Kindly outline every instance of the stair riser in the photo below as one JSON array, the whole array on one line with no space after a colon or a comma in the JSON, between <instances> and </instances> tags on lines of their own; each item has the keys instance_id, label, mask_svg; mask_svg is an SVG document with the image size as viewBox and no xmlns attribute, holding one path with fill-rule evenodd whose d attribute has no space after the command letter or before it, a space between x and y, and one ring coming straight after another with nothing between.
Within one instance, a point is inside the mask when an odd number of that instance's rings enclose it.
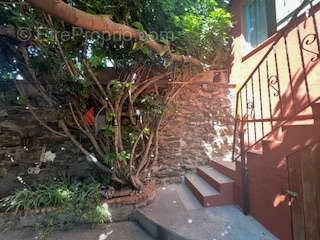
<instances>
[{"instance_id":1,"label":"stair riser","mask_svg":"<svg viewBox=\"0 0 320 240\"><path fill-rule=\"evenodd\" d=\"M230 196L220 195L219 196L215 196L205 197L203 206L206 207L213 207L225 205L229 205L234 204L233 197L231 199Z\"/></svg>"},{"instance_id":2,"label":"stair riser","mask_svg":"<svg viewBox=\"0 0 320 240\"><path fill-rule=\"evenodd\" d=\"M204 198L198 190L188 179L189 178L185 178L185 183L187 187L188 187L198 200L201 204L202 205L204 206Z\"/></svg>"},{"instance_id":3,"label":"stair riser","mask_svg":"<svg viewBox=\"0 0 320 240\"><path fill-rule=\"evenodd\" d=\"M204 197L201 194L193 184L186 178L185 181L185 183L192 192L196 197L199 201L203 207L213 207L217 206L233 204L234 203L233 198L233 189L232 191L225 194L221 194L217 195Z\"/></svg>"},{"instance_id":4,"label":"stair riser","mask_svg":"<svg viewBox=\"0 0 320 240\"><path fill-rule=\"evenodd\" d=\"M208 183L216 189L222 194L229 194L233 195L233 183L227 183L221 184L219 183L214 179L209 176L204 172L200 169L197 169L197 174L201 177Z\"/></svg>"},{"instance_id":5,"label":"stair riser","mask_svg":"<svg viewBox=\"0 0 320 240\"><path fill-rule=\"evenodd\" d=\"M224 166L219 164L219 163L212 161L210 161L209 164L209 166L213 168L226 176L227 176L232 179L234 180L235 178L235 171Z\"/></svg>"},{"instance_id":6,"label":"stair riser","mask_svg":"<svg viewBox=\"0 0 320 240\"><path fill-rule=\"evenodd\" d=\"M200 169L198 167L197 172L197 174L213 187L220 192L221 192L221 187L219 183L214 179L210 177L204 172Z\"/></svg>"}]
</instances>

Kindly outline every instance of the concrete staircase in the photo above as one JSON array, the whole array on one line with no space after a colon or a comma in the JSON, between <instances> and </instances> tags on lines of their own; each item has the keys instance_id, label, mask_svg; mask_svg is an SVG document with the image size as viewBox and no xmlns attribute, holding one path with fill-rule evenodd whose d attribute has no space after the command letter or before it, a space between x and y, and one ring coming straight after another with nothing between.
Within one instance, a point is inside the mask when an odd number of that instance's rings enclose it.
<instances>
[{"instance_id":1,"label":"concrete staircase","mask_svg":"<svg viewBox=\"0 0 320 240\"><path fill-rule=\"evenodd\" d=\"M234 180L227 176L221 173L209 166L202 166L197 168L197 174L187 174L185 177L185 182L189 189L193 192L196 197L204 207L209 207L225 205L233 204L233 194Z\"/></svg>"}]
</instances>

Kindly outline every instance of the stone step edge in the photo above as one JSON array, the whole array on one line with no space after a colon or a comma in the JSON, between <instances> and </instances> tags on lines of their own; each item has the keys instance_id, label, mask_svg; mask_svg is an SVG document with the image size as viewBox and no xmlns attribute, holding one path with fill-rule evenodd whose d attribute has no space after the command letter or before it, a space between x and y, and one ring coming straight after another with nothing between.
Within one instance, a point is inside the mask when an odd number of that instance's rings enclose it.
<instances>
[{"instance_id":1,"label":"stone step edge","mask_svg":"<svg viewBox=\"0 0 320 240\"><path fill-rule=\"evenodd\" d=\"M194 240L179 234L173 230L161 224L155 220L150 217L147 216L142 212L138 209L136 209L136 210L132 215L130 219L130 220L134 221L146 232L152 237L156 239L185 240Z\"/></svg>"},{"instance_id":2,"label":"stone step edge","mask_svg":"<svg viewBox=\"0 0 320 240\"><path fill-rule=\"evenodd\" d=\"M236 176L237 167L236 166L236 162L229 162L225 163L222 161L211 160L210 162L209 160L208 166L212 167L212 168L221 173L234 180ZM235 166L228 166L229 164L231 165L231 164Z\"/></svg>"},{"instance_id":3,"label":"stone step edge","mask_svg":"<svg viewBox=\"0 0 320 240\"><path fill-rule=\"evenodd\" d=\"M197 170L197 175L201 177L203 179L211 186L217 190L220 194L223 194L223 188L228 186L232 186L234 184L234 180L222 173L215 169L211 167L212 169L220 174L225 176L227 178L231 180L228 182L224 182L222 183L220 182L216 179L207 174L202 168L203 167L198 167Z\"/></svg>"},{"instance_id":4,"label":"stone step edge","mask_svg":"<svg viewBox=\"0 0 320 240\"><path fill-rule=\"evenodd\" d=\"M214 197L222 197L222 195L220 191L219 191L215 188L211 186L213 189L217 191L217 194L213 195L205 196L195 187L185 175L185 183L186 185L193 194L203 207L208 207L205 204L207 198ZM206 182L204 179L202 180ZM201 178L200 176L197 177Z\"/></svg>"}]
</instances>

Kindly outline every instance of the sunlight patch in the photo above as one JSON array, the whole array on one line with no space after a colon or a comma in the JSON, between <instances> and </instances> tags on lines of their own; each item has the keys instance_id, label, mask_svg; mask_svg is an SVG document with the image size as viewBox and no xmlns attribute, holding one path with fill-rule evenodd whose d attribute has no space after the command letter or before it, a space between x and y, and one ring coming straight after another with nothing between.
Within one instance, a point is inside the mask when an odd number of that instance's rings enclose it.
<instances>
[{"instance_id":1,"label":"sunlight patch","mask_svg":"<svg viewBox=\"0 0 320 240\"><path fill-rule=\"evenodd\" d=\"M100 234L98 240L106 240L113 232L113 230L109 231L111 232L105 233Z\"/></svg>"}]
</instances>

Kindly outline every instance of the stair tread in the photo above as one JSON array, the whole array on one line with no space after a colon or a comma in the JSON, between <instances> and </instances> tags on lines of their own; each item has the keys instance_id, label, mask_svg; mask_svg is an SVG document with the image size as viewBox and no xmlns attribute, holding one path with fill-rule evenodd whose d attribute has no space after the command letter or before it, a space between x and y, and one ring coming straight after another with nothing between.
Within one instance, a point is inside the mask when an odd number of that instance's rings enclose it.
<instances>
[{"instance_id":1,"label":"stair tread","mask_svg":"<svg viewBox=\"0 0 320 240\"><path fill-rule=\"evenodd\" d=\"M272 142L281 143L282 141L281 140L273 139L264 139L263 142Z\"/></svg>"},{"instance_id":2,"label":"stair tread","mask_svg":"<svg viewBox=\"0 0 320 240\"><path fill-rule=\"evenodd\" d=\"M229 183L235 182L232 179L223 174L216 170L211 167L207 166L200 166L198 168L211 178L213 179L220 184Z\"/></svg>"},{"instance_id":3,"label":"stair tread","mask_svg":"<svg viewBox=\"0 0 320 240\"><path fill-rule=\"evenodd\" d=\"M316 129L320 127L317 126L308 124L297 124L293 125L286 125L282 126L283 129L296 128L312 128Z\"/></svg>"},{"instance_id":4,"label":"stair tread","mask_svg":"<svg viewBox=\"0 0 320 240\"><path fill-rule=\"evenodd\" d=\"M236 163L234 162L229 161L225 161L217 159L209 161L220 165L221 165L221 166L234 171L236 170Z\"/></svg>"},{"instance_id":5,"label":"stair tread","mask_svg":"<svg viewBox=\"0 0 320 240\"><path fill-rule=\"evenodd\" d=\"M185 176L190 183L198 190L203 197L213 196L215 195L219 195L220 193L210 185L203 179L199 176L195 174L188 174Z\"/></svg>"},{"instance_id":6,"label":"stair tread","mask_svg":"<svg viewBox=\"0 0 320 240\"><path fill-rule=\"evenodd\" d=\"M263 150L250 150L246 153L251 153L259 155L263 155Z\"/></svg>"}]
</instances>

